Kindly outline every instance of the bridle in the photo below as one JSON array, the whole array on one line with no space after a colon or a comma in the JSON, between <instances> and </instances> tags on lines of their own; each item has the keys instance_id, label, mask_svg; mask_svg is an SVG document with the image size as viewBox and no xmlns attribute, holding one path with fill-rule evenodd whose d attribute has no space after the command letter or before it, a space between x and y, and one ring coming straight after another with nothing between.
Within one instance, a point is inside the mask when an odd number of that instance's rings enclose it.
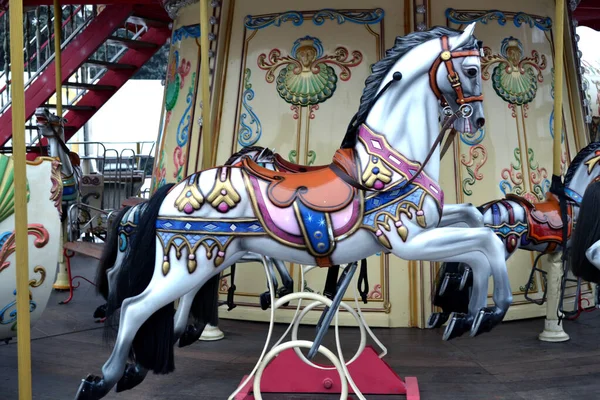
<instances>
[{"instance_id":1,"label":"bridle","mask_svg":"<svg viewBox=\"0 0 600 400\"><path fill-rule=\"evenodd\" d=\"M460 77L455 70L452 61L453 58L459 58L471 56L481 57L481 52L476 50L449 51L449 41L447 36L442 36L440 39L442 43L442 51L432 65L429 72L430 84L432 90L444 108L444 114L445 118L442 127L427 156L415 174L409 179L398 189L402 189L408 186L421 174L437 147L443 140L446 132L458 117L469 118L473 112L473 108L469 103L477 101L483 101L483 95L465 97L460 80ZM459 109L454 113L437 85L437 71L443 61L448 71L448 79L457 96L456 102L460 105ZM339 177L349 184L357 189L365 191L371 191L374 189L368 188L348 175L333 162L330 167ZM382 95L393 83L401 80L402 76L401 72L394 72L392 80L388 82L371 102L369 106L370 110L376 102ZM443 146L441 157L445 153L453 139L456 132L454 131ZM356 120L356 114L350 123L350 126L358 126L361 121Z\"/></svg>"},{"instance_id":2,"label":"bridle","mask_svg":"<svg viewBox=\"0 0 600 400\"><path fill-rule=\"evenodd\" d=\"M473 112L473 108L468 103L479 101L483 101L483 94L476 96L471 96L465 97L459 75L454 68L452 59L473 56L481 57L481 52L476 50L449 51L449 40L447 35L440 38L442 46L442 51L439 56L434 62L431 67L429 73L430 86L436 96L444 109L444 114L447 118L453 113L447 101L443 95L437 83L437 73L439 68L443 62L448 72L447 78L450 84L457 96L456 102L459 106L459 110L463 118L467 118L471 116Z\"/></svg>"}]
</instances>

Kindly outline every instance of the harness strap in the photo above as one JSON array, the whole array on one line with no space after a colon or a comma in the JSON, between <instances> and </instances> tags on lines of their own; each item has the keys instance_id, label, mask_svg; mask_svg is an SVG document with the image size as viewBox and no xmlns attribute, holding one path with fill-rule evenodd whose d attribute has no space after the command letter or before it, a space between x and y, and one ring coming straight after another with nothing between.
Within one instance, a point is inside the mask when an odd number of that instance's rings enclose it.
<instances>
[{"instance_id":1,"label":"harness strap","mask_svg":"<svg viewBox=\"0 0 600 400\"><path fill-rule=\"evenodd\" d=\"M461 105L472 102L481 101L483 100L483 94L476 96L464 97L464 94L458 73L455 70L452 62L452 58L457 58L471 56L481 56L480 52L476 50L467 50L450 52L449 47L449 40L447 36L441 36L442 50L439 57L435 60L430 69L429 74L430 85L433 91L443 105L444 106L448 105L437 84L437 71L443 61L448 73L447 77L457 96L457 104Z\"/></svg>"},{"instance_id":2,"label":"harness strap","mask_svg":"<svg viewBox=\"0 0 600 400\"><path fill-rule=\"evenodd\" d=\"M367 297L368 299L369 284L368 279L367 262L366 258L361 261L361 265L357 285L358 291L364 304L368 303Z\"/></svg>"},{"instance_id":3,"label":"harness strap","mask_svg":"<svg viewBox=\"0 0 600 400\"><path fill-rule=\"evenodd\" d=\"M458 133L456 129L452 128L449 133L447 137L443 147L442 148L440 156L440 159L442 159L452 144L457 134Z\"/></svg>"},{"instance_id":4,"label":"harness strap","mask_svg":"<svg viewBox=\"0 0 600 400\"><path fill-rule=\"evenodd\" d=\"M334 265L328 269L323 295L331 300L337 293L337 288L338 278L340 267L339 265Z\"/></svg>"}]
</instances>

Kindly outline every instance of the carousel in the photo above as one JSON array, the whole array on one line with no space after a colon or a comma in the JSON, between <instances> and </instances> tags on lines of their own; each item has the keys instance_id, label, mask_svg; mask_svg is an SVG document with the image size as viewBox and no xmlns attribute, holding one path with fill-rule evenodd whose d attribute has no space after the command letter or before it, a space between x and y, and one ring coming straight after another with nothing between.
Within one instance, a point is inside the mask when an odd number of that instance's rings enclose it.
<instances>
[{"instance_id":1,"label":"carousel","mask_svg":"<svg viewBox=\"0 0 600 400\"><path fill-rule=\"evenodd\" d=\"M420 399L418 377L399 377L383 359L388 351L371 327L440 329L443 340L484 335L503 321L545 316L538 340L554 343L570 340L562 321L595 309L600 272L600 234L595 213L600 200L600 146L598 141L598 64L593 53L593 33L578 35L574 14L588 11L587 1L504 2L501 10L470 1L369 1L291 2L217 0L107 1L87 17L84 4L82 25L54 38L54 57L28 82L23 57L23 8L46 3L10 0L4 6L10 18L10 105L0 117L0 140L10 140L12 156L0 154L2 196L0 211L1 276L15 275L1 280L0 339L19 337L19 399L31 399L30 327L44 311L52 288L74 291L69 258L78 253L99 259L96 287L107 302L94 312L115 336L107 363L88 366L91 373L72 385L75 399L101 399L115 387L117 392L133 390L152 374L171 374L176 362L174 348L223 338L218 319L270 322L265 344L255 366L231 391L230 399L261 399L263 393L336 393L343 399L384 393ZM110 206L83 203L81 189L88 174L68 139L165 43L169 47L160 122L149 194L145 199L137 186ZM354 326L361 343L352 357L343 356L339 327ZM87 241L79 228L84 210L87 220L102 218L105 230ZM104 69L91 82L72 81L83 63ZM94 55L107 42L127 49L100 60ZM38 138L26 146L25 123L35 116ZM299 340L299 325L316 325L314 339ZM74 101L62 101L63 85L83 90ZM336 349L322 345L327 329L335 330ZM273 336L275 322L289 325L278 341ZM54 32L66 32L62 19L54 18ZM55 0L54 15L64 15L63 1ZM318 353L331 363L325 366L313 360Z\"/></svg>"}]
</instances>

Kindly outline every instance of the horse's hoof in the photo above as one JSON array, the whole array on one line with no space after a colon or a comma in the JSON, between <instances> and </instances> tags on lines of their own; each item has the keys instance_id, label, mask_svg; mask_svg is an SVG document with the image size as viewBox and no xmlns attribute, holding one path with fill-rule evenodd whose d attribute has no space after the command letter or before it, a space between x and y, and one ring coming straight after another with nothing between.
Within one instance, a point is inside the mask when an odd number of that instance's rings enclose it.
<instances>
[{"instance_id":1,"label":"horse's hoof","mask_svg":"<svg viewBox=\"0 0 600 400\"><path fill-rule=\"evenodd\" d=\"M463 274L455 273L446 273L442 282L439 292L439 296L444 296L444 294L459 291L462 289L463 283L464 277L463 279Z\"/></svg>"},{"instance_id":2,"label":"horse's hoof","mask_svg":"<svg viewBox=\"0 0 600 400\"><path fill-rule=\"evenodd\" d=\"M93 315L94 318L97 319L101 319L106 317L106 312L107 304L100 305L102 306L97 307Z\"/></svg>"},{"instance_id":3,"label":"horse's hoof","mask_svg":"<svg viewBox=\"0 0 600 400\"><path fill-rule=\"evenodd\" d=\"M473 318L466 314L456 313L455 312L450 315L450 321L446 327L445 332L444 330L443 340L448 341L457 337L459 337L470 330L473 322Z\"/></svg>"},{"instance_id":4,"label":"horse's hoof","mask_svg":"<svg viewBox=\"0 0 600 400\"><path fill-rule=\"evenodd\" d=\"M426 328L431 329L439 328L443 326L443 324L447 321L449 317L449 313L438 313L436 312L431 315L427 322Z\"/></svg>"},{"instance_id":5,"label":"horse's hoof","mask_svg":"<svg viewBox=\"0 0 600 400\"><path fill-rule=\"evenodd\" d=\"M260 295L260 305L262 310L267 310L271 305L271 301L270 292L265 292Z\"/></svg>"},{"instance_id":6,"label":"horse's hoof","mask_svg":"<svg viewBox=\"0 0 600 400\"><path fill-rule=\"evenodd\" d=\"M471 287L473 284L473 276L471 268L465 265L462 275L458 291L462 291L467 287Z\"/></svg>"},{"instance_id":7,"label":"horse's hoof","mask_svg":"<svg viewBox=\"0 0 600 400\"><path fill-rule=\"evenodd\" d=\"M102 398L107 394L109 390L106 386L104 380L100 377L89 374L85 379L83 379L75 396L75 400L98 400Z\"/></svg>"},{"instance_id":8,"label":"horse's hoof","mask_svg":"<svg viewBox=\"0 0 600 400\"><path fill-rule=\"evenodd\" d=\"M147 372L143 370L138 366L134 364L127 364L124 374L118 382L116 386L116 392L120 392L131 389L135 387L141 383L145 379Z\"/></svg>"},{"instance_id":9,"label":"horse's hoof","mask_svg":"<svg viewBox=\"0 0 600 400\"><path fill-rule=\"evenodd\" d=\"M200 337L202 333L203 329L202 329L194 324L189 324L184 332L181 336L179 340L178 346L181 348L192 344L196 342Z\"/></svg>"},{"instance_id":10,"label":"horse's hoof","mask_svg":"<svg viewBox=\"0 0 600 400\"><path fill-rule=\"evenodd\" d=\"M486 307L481 309L475 318L475 319L471 328L470 336L475 337L483 333L489 332L504 319L505 312L497 307L491 308Z\"/></svg>"}]
</instances>

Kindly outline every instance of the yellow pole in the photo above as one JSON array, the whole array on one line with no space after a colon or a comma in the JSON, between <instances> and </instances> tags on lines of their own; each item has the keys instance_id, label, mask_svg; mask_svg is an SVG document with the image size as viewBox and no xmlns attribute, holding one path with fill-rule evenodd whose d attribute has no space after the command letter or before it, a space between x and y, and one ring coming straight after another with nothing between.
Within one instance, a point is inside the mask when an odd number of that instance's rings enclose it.
<instances>
[{"instance_id":1,"label":"yellow pole","mask_svg":"<svg viewBox=\"0 0 600 400\"><path fill-rule=\"evenodd\" d=\"M554 45L555 43L554 88L555 93L554 102L554 123L553 127L554 131L553 154L553 174L557 176L561 176L561 154L562 150L561 146L562 130L562 105L563 97L564 51L564 22L565 0L556 0L555 21L555 28Z\"/></svg>"},{"instance_id":2,"label":"yellow pole","mask_svg":"<svg viewBox=\"0 0 600 400\"><path fill-rule=\"evenodd\" d=\"M62 66L61 57L61 48L62 14L62 9L60 4L60 0L54 0L54 35L55 56L56 96L57 115L62 118L62 85L61 64Z\"/></svg>"},{"instance_id":3,"label":"yellow pole","mask_svg":"<svg viewBox=\"0 0 600 400\"><path fill-rule=\"evenodd\" d=\"M25 120L24 76L23 39L23 0L10 0L9 4L10 24L10 52L12 79L12 104L11 108L12 116L12 130L14 173L16 263L17 291L17 318L18 356L18 374L19 400L32 400L31 361L30 322L29 297L29 271L27 225L26 175Z\"/></svg>"},{"instance_id":4,"label":"yellow pole","mask_svg":"<svg viewBox=\"0 0 600 400\"><path fill-rule=\"evenodd\" d=\"M564 22L565 0L556 0L555 29L554 34L555 55L554 88L555 93L554 100L554 123L553 127L554 131L553 152L553 175L557 177L561 175L561 163L562 111L563 87L563 75L564 65L563 61L564 39ZM548 275L547 279L548 289L546 308L546 317L543 332L538 335L539 340L549 342L562 342L570 339L569 335L563 330L563 325L559 323L557 312L560 299L560 291L563 273L562 258L561 252L551 254L547 256L547 267Z\"/></svg>"},{"instance_id":5,"label":"yellow pole","mask_svg":"<svg viewBox=\"0 0 600 400\"><path fill-rule=\"evenodd\" d=\"M202 138L203 142L202 155L202 169L206 169L211 166L212 136L212 126L210 114L211 107L210 100L210 88L209 75L210 71L209 54L209 17L208 13L209 9L208 4L208 0L200 0L200 20L201 42L201 74L202 96L202 118L203 122L202 127Z\"/></svg>"}]
</instances>

